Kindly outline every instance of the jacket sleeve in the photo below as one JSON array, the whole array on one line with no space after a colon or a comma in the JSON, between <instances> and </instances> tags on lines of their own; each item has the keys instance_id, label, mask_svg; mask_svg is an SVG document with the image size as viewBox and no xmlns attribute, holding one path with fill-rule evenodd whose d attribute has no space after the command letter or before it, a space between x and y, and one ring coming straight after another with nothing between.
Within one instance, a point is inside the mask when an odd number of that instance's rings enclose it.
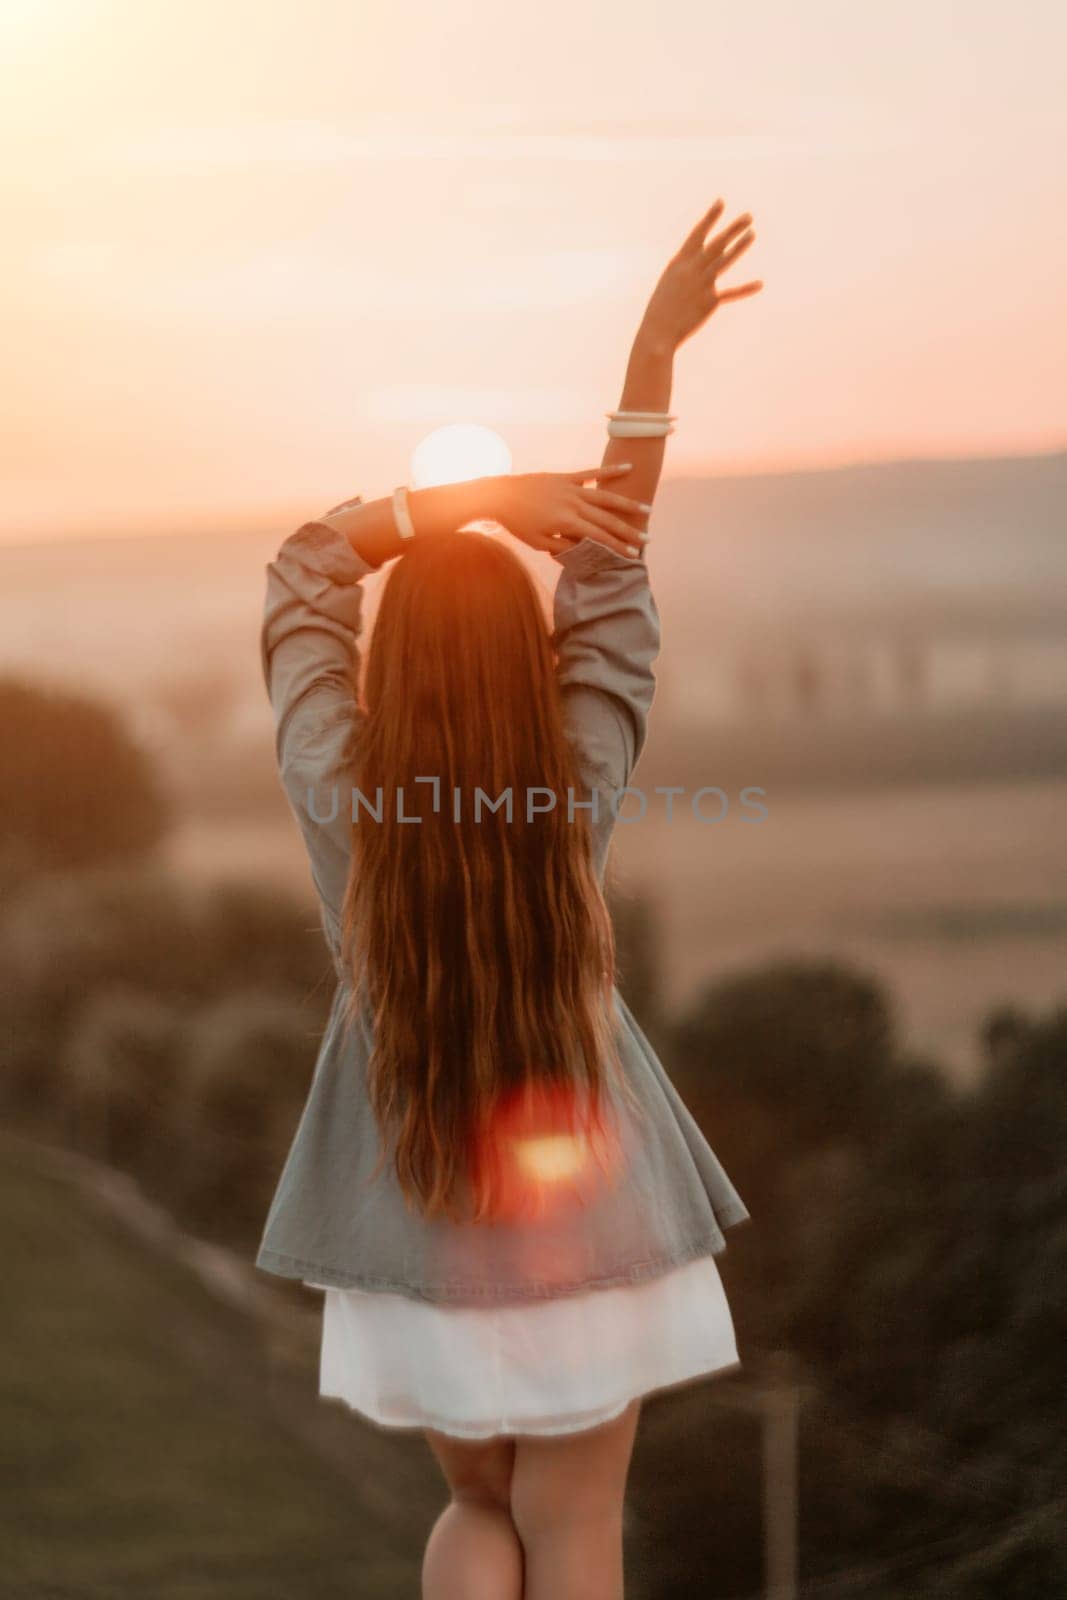
<instances>
[{"instance_id":1,"label":"jacket sleeve","mask_svg":"<svg viewBox=\"0 0 1067 1600\"><path fill-rule=\"evenodd\" d=\"M567 732L582 769L615 790L627 786L643 747L655 688L653 665L660 648L660 624L644 557L627 558L586 537L554 558L563 568L555 591L553 640Z\"/></svg>"},{"instance_id":2,"label":"jacket sleeve","mask_svg":"<svg viewBox=\"0 0 1067 1600\"><path fill-rule=\"evenodd\" d=\"M266 590L261 635L261 666L274 718L276 759L284 790L301 829L324 914L326 933L338 936L351 852L351 787L354 780L352 760L362 720L358 699L363 596L361 580L376 569L363 560L340 532L319 521L309 521L290 534L266 569ZM361 503L359 496L344 505Z\"/></svg>"}]
</instances>

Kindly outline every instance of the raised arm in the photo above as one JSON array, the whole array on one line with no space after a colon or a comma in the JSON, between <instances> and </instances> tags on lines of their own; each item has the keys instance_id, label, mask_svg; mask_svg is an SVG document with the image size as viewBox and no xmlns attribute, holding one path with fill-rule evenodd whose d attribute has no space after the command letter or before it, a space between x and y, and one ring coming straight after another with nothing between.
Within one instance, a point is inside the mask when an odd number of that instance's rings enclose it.
<instances>
[{"instance_id":1,"label":"raised arm","mask_svg":"<svg viewBox=\"0 0 1067 1600\"><path fill-rule=\"evenodd\" d=\"M653 666L661 645L659 620L641 546L626 554L616 554L586 538L569 551L555 555L563 568L555 591L553 640L568 736L589 781L616 791L628 784L644 744L655 685ZM675 347L664 333L642 325L631 349L620 409L668 411ZM632 464L626 476L626 488L644 503L646 518L661 474L666 439L662 438L609 438L603 465L609 469L627 460Z\"/></svg>"},{"instance_id":2,"label":"raised arm","mask_svg":"<svg viewBox=\"0 0 1067 1600\"><path fill-rule=\"evenodd\" d=\"M654 690L653 665L660 647L659 618L648 581L642 547L622 556L584 539L570 551L555 555L564 569L556 588L554 640L568 732L585 769L618 790L628 783L643 747ZM706 242L705 236L724 211L721 199L701 218L661 275L642 319L630 353L619 410L668 412L676 351L724 302L749 296L762 286L758 281L720 291L716 278L748 248L755 236L746 213ZM643 438L608 438L601 471L631 462L625 478L625 490L649 512L660 480L667 436Z\"/></svg>"},{"instance_id":3,"label":"raised arm","mask_svg":"<svg viewBox=\"0 0 1067 1600\"><path fill-rule=\"evenodd\" d=\"M651 508L630 497L584 481L593 478L616 479L632 470L628 461L567 473L551 472L493 476L408 492L408 507L416 538L459 528L469 521L482 518L496 521L533 549L550 552L568 548L577 540L587 536L625 553L635 554L645 535L638 523ZM368 502L354 501L336 509L323 520L338 531L366 561L376 566L402 553L405 542L396 531L390 496Z\"/></svg>"},{"instance_id":4,"label":"raised arm","mask_svg":"<svg viewBox=\"0 0 1067 1600\"><path fill-rule=\"evenodd\" d=\"M620 556L589 539L556 557L563 569L555 590L553 639L567 735L585 775L594 787L618 791L628 784L644 743L655 686L653 667L660 645L659 619L643 559Z\"/></svg>"},{"instance_id":5,"label":"raised arm","mask_svg":"<svg viewBox=\"0 0 1067 1600\"><path fill-rule=\"evenodd\" d=\"M358 697L363 598L362 581L373 569L325 518L306 522L287 537L266 569L266 589L260 637L261 666L274 717L276 758L283 789L300 828L323 909L324 930L335 951L339 948L341 911L350 855L350 800L344 779L349 751L361 718Z\"/></svg>"},{"instance_id":6,"label":"raised arm","mask_svg":"<svg viewBox=\"0 0 1067 1600\"><path fill-rule=\"evenodd\" d=\"M720 198L700 219L662 272L643 315L628 361L619 410L669 412L675 354L682 344L702 327L721 304L748 297L763 286L757 279L732 288L720 289L716 279L751 246L755 236L750 213L745 213L704 241L709 231L722 216L724 204ZM625 492L642 502L652 504L662 470L667 436L655 438L609 438L603 458L603 468L628 460L634 465L625 480Z\"/></svg>"}]
</instances>

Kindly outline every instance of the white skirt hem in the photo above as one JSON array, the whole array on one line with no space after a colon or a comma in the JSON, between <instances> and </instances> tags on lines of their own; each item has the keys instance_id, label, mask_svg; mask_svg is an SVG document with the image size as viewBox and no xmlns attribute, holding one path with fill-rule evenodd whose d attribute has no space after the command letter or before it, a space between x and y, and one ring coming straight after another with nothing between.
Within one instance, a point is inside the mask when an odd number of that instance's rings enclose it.
<instances>
[{"instance_id":1,"label":"white skirt hem","mask_svg":"<svg viewBox=\"0 0 1067 1600\"><path fill-rule=\"evenodd\" d=\"M320 1398L338 1402L373 1425L390 1430L428 1429L461 1439L482 1440L499 1437L535 1436L540 1437L559 1436L589 1430L615 1419L636 1399L643 1399L678 1388L704 1377L720 1376L741 1369L742 1362L737 1358L732 1362L681 1376L654 1389L626 1395L622 1400L597 1412L570 1416L553 1422L508 1423L504 1418L494 1423L464 1424L452 1418L413 1417L405 1420L394 1416L378 1416L363 1408L345 1395L320 1388Z\"/></svg>"},{"instance_id":2,"label":"white skirt hem","mask_svg":"<svg viewBox=\"0 0 1067 1600\"><path fill-rule=\"evenodd\" d=\"M304 1280L325 1294L319 1384L320 1398L337 1401L385 1429L429 1429L460 1438L566 1434L597 1427L621 1414L633 1400L741 1367L732 1321L714 1255L688 1262L644 1283L600 1289L538 1302L483 1308L428 1304L397 1293L332 1288Z\"/></svg>"}]
</instances>

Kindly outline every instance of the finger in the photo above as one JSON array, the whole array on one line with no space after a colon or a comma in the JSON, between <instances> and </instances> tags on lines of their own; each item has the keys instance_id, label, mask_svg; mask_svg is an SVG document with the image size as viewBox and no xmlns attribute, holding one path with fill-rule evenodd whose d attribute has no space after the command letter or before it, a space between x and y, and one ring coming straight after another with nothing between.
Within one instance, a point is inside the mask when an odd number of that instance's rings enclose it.
<instances>
[{"instance_id":1,"label":"finger","mask_svg":"<svg viewBox=\"0 0 1067 1600\"><path fill-rule=\"evenodd\" d=\"M610 512L595 505L588 505L583 510L582 514L586 521L615 536L625 545L639 544L647 541L648 535L645 531L633 527Z\"/></svg>"},{"instance_id":2,"label":"finger","mask_svg":"<svg viewBox=\"0 0 1067 1600\"><path fill-rule=\"evenodd\" d=\"M583 514L590 521L621 539L628 544L636 542L642 545L651 537L647 527L625 521L607 511L591 505ZM643 523L647 521L648 513L639 513Z\"/></svg>"},{"instance_id":3,"label":"finger","mask_svg":"<svg viewBox=\"0 0 1067 1600\"><path fill-rule=\"evenodd\" d=\"M615 492L590 486L583 489L583 494L595 504L642 516L648 515L652 509L651 505Z\"/></svg>"},{"instance_id":4,"label":"finger","mask_svg":"<svg viewBox=\"0 0 1067 1600\"><path fill-rule=\"evenodd\" d=\"M634 559L641 554L640 543L629 533L625 539L618 538L608 531L593 523L580 523L576 525L580 530L579 537L587 537L603 545L614 552Z\"/></svg>"},{"instance_id":5,"label":"finger","mask_svg":"<svg viewBox=\"0 0 1067 1600\"><path fill-rule=\"evenodd\" d=\"M734 246L721 257L715 267L713 276L717 276L725 270L747 250L755 240L754 230L750 230L747 234L743 235Z\"/></svg>"},{"instance_id":6,"label":"finger","mask_svg":"<svg viewBox=\"0 0 1067 1600\"><path fill-rule=\"evenodd\" d=\"M713 204L687 236L681 248L680 253L685 253L700 247L708 230L721 214L724 208L724 201L720 198Z\"/></svg>"},{"instance_id":7,"label":"finger","mask_svg":"<svg viewBox=\"0 0 1067 1600\"><path fill-rule=\"evenodd\" d=\"M706 261L711 262L726 249L736 236L749 228L753 220L751 214L745 213L740 216L718 234L709 241L704 251Z\"/></svg>"},{"instance_id":8,"label":"finger","mask_svg":"<svg viewBox=\"0 0 1067 1600\"><path fill-rule=\"evenodd\" d=\"M641 555L641 548L649 536L619 522L607 512L598 512L597 507L591 505L582 517L577 517L572 526L581 530L582 538L595 539L620 555ZM599 517L608 517L608 522L600 522Z\"/></svg>"},{"instance_id":9,"label":"finger","mask_svg":"<svg viewBox=\"0 0 1067 1600\"><path fill-rule=\"evenodd\" d=\"M562 533L534 535L527 542L531 548L543 552L551 553L570 548L577 541L573 536Z\"/></svg>"},{"instance_id":10,"label":"finger","mask_svg":"<svg viewBox=\"0 0 1067 1600\"><path fill-rule=\"evenodd\" d=\"M743 285L722 291L718 294L718 299L721 303L746 297L761 290L763 286L762 280L753 280Z\"/></svg>"},{"instance_id":11,"label":"finger","mask_svg":"<svg viewBox=\"0 0 1067 1600\"><path fill-rule=\"evenodd\" d=\"M598 466L568 475L570 482L581 483L585 480L592 477L608 477L619 476L624 473L632 470L632 463L627 462Z\"/></svg>"}]
</instances>

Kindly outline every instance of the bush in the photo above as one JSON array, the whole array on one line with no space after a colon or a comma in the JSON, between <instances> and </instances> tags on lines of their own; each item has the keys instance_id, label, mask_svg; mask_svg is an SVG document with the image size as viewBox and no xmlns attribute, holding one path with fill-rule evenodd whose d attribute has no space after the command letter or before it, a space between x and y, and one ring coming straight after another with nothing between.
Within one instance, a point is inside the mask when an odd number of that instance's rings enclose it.
<instances>
[{"instance_id":1,"label":"bush","mask_svg":"<svg viewBox=\"0 0 1067 1600\"><path fill-rule=\"evenodd\" d=\"M309 1088L319 1037L300 1005L264 991L249 990L230 996L200 1011L185 1033L184 1102L179 1124L184 1155L184 1179L179 1203L188 1224L242 1242L263 1223L272 1192Z\"/></svg>"},{"instance_id":2,"label":"bush","mask_svg":"<svg viewBox=\"0 0 1067 1600\"><path fill-rule=\"evenodd\" d=\"M41 688L8 676L0 679L0 718L5 748L5 771L0 793L0 852L10 868L12 861L31 871L70 870L144 855L159 845L170 824L170 811L151 761L132 739L116 709L85 696L56 688Z\"/></svg>"},{"instance_id":3,"label":"bush","mask_svg":"<svg viewBox=\"0 0 1067 1600\"><path fill-rule=\"evenodd\" d=\"M332 988L332 972L321 929L312 910L279 889L227 884L193 890L161 867L123 867L41 879L28 883L8 902L0 926L0 973L21 999L21 1009L64 1024L98 988L113 986L138 988L185 1003L204 1002L239 987L258 984L316 998L316 1014L325 1017Z\"/></svg>"},{"instance_id":4,"label":"bush","mask_svg":"<svg viewBox=\"0 0 1067 1600\"><path fill-rule=\"evenodd\" d=\"M798 1146L852 1138L876 1126L884 1106L888 1078L897 1053L894 1020L888 997L879 980L834 961L783 960L712 984L678 1027L673 1044L679 1071L697 1089L761 1102L774 1107L776 1119Z\"/></svg>"},{"instance_id":5,"label":"bush","mask_svg":"<svg viewBox=\"0 0 1067 1600\"><path fill-rule=\"evenodd\" d=\"M155 997L135 989L113 988L95 994L78 1014L62 1058L73 1142L86 1153L126 1169L146 1166L144 1158L158 1140L160 1129L171 1123L177 1089L181 1046L181 1020L178 1011Z\"/></svg>"}]
</instances>

